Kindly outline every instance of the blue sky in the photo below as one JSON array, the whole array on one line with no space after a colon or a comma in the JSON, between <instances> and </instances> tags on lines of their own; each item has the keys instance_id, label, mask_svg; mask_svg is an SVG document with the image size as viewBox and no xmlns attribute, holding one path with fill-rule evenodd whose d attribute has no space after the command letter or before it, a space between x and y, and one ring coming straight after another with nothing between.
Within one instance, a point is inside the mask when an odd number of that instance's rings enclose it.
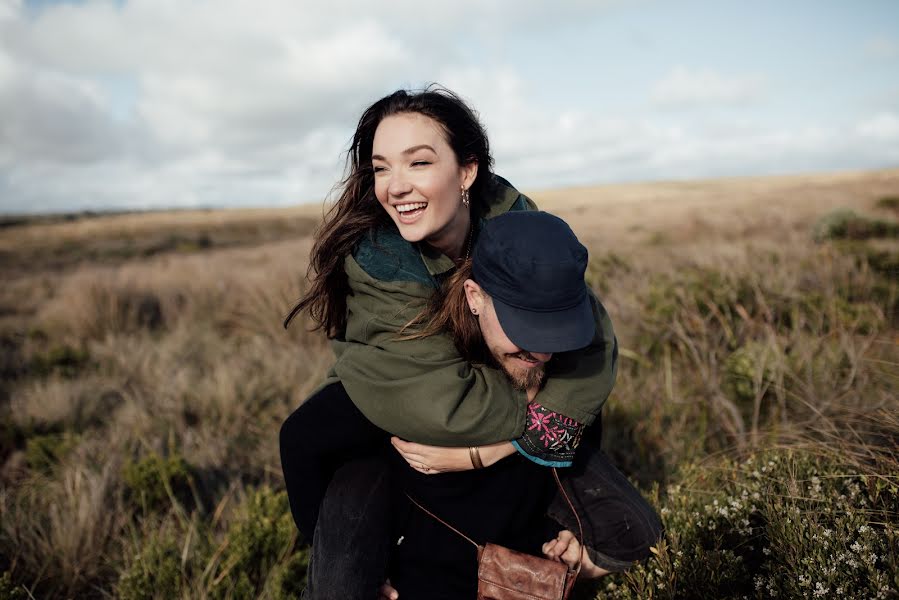
<instances>
[{"instance_id":1,"label":"blue sky","mask_svg":"<svg viewBox=\"0 0 899 600\"><path fill-rule=\"evenodd\" d=\"M342 156L359 114L370 102L395 89L439 81L467 98L480 113L490 134L498 172L523 189L616 182L786 173L899 166L899 1L804 1L780 2L605 0L561 2L457 0L451 3L265 0L0 1L0 213L204 206L284 205L323 199L342 172Z\"/></svg>"}]
</instances>

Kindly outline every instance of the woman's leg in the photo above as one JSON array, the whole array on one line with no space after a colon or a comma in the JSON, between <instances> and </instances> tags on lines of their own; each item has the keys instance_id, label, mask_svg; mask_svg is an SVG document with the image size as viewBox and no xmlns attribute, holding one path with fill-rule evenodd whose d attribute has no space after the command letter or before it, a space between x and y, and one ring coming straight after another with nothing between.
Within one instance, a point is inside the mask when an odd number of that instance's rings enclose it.
<instances>
[{"instance_id":1,"label":"woman's leg","mask_svg":"<svg viewBox=\"0 0 899 600\"><path fill-rule=\"evenodd\" d=\"M281 458L291 510L296 524L307 540L312 540L312 553L304 599L374 597L386 571L387 551L389 536L389 499L388 470L382 452L389 448L389 435L371 424L353 404L340 383L325 387L310 398L285 421L280 432Z\"/></svg>"},{"instance_id":2,"label":"woman's leg","mask_svg":"<svg viewBox=\"0 0 899 600\"><path fill-rule=\"evenodd\" d=\"M661 523L655 511L632 484L615 467L599 446L599 432L595 430L586 434L577 452L573 467L559 470L563 485L577 511L584 529L585 544L592 560L598 566L611 572L625 571L635 561L643 559L650 555L649 548L657 543L663 532ZM547 512L549 516L564 527L577 534L577 525L570 508L558 493Z\"/></svg>"},{"instance_id":3,"label":"woman's leg","mask_svg":"<svg viewBox=\"0 0 899 600\"><path fill-rule=\"evenodd\" d=\"M298 528L308 541L312 539L320 507L331 478L341 465L354 458L370 456L380 447L389 443L389 434L371 424L353 404L340 382L323 388L300 406L283 424L280 431L280 448L283 473L292 513Z\"/></svg>"},{"instance_id":4,"label":"woman's leg","mask_svg":"<svg viewBox=\"0 0 899 600\"><path fill-rule=\"evenodd\" d=\"M381 455L349 461L337 470L328 488L321 506L307 574L307 585L302 596L304 600L335 600L376 598L379 586L385 582L390 548L390 479L386 460Z\"/></svg>"}]
</instances>

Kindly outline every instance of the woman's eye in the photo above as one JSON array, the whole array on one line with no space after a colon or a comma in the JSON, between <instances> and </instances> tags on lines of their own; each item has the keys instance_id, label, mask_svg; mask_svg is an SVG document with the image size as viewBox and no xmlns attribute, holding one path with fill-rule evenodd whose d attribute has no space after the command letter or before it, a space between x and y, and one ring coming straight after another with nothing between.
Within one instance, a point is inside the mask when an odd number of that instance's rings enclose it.
<instances>
[{"instance_id":1,"label":"woman's eye","mask_svg":"<svg viewBox=\"0 0 899 600\"><path fill-rule=\"evenodd\" d=\"M380 166L373 166L373 169L374 173L378 173L382 172L386 170L386 167Z\"/></svg>"},{"instance_id":2,"label":"woman's eye","mask_svg":"<svg viewBox=\"0 0 899 600\"><path fill-rule=\"evenodd\" d=\"M422 166L432 164L428 161L425 161L421 160L423 161L415 161L411 164L414 166Z\"/></svg>"}]
</instances>

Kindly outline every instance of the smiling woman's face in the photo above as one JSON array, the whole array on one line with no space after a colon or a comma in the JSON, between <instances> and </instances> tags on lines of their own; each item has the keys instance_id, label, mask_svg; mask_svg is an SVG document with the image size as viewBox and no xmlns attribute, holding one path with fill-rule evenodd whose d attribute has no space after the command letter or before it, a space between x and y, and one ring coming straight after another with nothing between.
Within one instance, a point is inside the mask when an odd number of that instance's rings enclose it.
<instances>
[{"instance_id":1,"label":"smiling woman's face","mask_svg":"<svg viewBox=\"0 0 899 600\"><path fill-rule=\"evenodd\" d=\"M462 251L470 224L469 210L461 204L461 190L470 188L477 174L477 163L460 165L439 124L432 119L417 113L402 113L384 118L378 126L374 136L372 152L376 197L396 224L403 238L411 242L426 242L452 258L458 258Z\"/></svg>"}]
</instances>

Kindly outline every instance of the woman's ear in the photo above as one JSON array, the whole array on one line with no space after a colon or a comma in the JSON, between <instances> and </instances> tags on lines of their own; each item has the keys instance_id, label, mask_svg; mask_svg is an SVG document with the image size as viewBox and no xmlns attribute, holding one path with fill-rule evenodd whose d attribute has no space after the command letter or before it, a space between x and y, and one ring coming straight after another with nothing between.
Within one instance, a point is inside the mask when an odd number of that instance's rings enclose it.
<instances>
[{"instance_id":1,"label":"woman's ear","mask_svg":"<svg viewBox=\"0 0 899 600\"><path fill-rule=\"evenodd\" d=\"M475 282L471 279L466 279L463 285L468 306L472 313L476 315L481 314L483 310L485 302L485 294L482 288Z\"/></svg>"},{"instance_id":2,"label":"woman's ear","mask_svg":"<svg viewBox=\"0 0 899 600\"><path fill-rule=\"evenodd\" d=\"M478 169L478 164L477 160L470 160L470 161L460 166L462 183L462 187L469 190L477 177Z\"/></svg>"}]
</instances>

